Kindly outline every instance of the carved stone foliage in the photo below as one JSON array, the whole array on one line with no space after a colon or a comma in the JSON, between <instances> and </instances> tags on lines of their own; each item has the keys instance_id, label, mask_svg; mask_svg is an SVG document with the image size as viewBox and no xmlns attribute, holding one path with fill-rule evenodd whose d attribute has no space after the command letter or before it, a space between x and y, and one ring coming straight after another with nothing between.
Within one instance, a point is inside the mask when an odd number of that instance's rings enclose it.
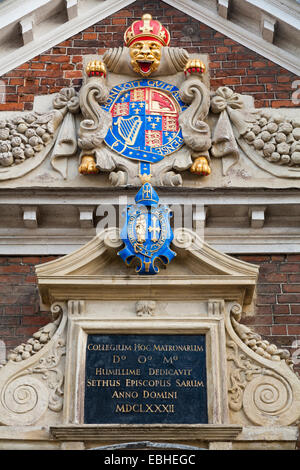
<instances>
[{"instance_id":1,"label":"carved stone foliage","mask_svg":"<svg viewBox=\"0 0 300 470\"><path fill-rule=\"evenodd\" d=\"M236 308L231 310L231 319L232 325L235 331L243 342L257 354L267 359L275 361L285 360L289 367L293 368L293 363L290 357L289 351L284 349L279 349L275 344L270 344L267 340L263 340L259 334L254 333L251 329L244 325L239 323L241 316L241 312Z\"/></svg>"},{"instance_id":2,"label":"carved stone foliage","mask_svg":"<svg viewBox=\"0 0 300 470\"><path fill-rule=\"evenodd\" d=\"M244 152L256 165L274 175L285 178L295 178L300 177L300 117L292 118L285 116L282 110L275 113L266 109L249 109L244 100L242 95L235 93L228 87L220 87L212 98L211 103L211 112L219 115L218 121L214 131L213 142L211 151L213 156L223 158L223 169L224 175L239 159L239 145Z\"/></svg>"},{"instance_id":3,"label":"carved stone foliage","mask_svg":"<svg viewBox=\"0 0 300 470\"><path fill-rule=\"evenodd\" d=\"M241 306L233 304L226 317L227 343L228 377L228 394L229 408L234 412L233 419L236 414L243 412L251 424L260 425L288 425L298 421L300 413L300 381L292 371L288 353L263 340L248 328L240 324Z\"/></svg>"},{"instance_id":4,"label":"carved stone foliage","mask_svg":"<svg viewBox=\"0 0 300 470\"><path fill-rule=\"evenodd\" d=\"M62 314L61 306L58 319L38 331L27 343L18 347L12 352L6 365L0 371L0 422L4 425L31 425L43 418L47 420L51 419L47 414L47 410L58 412L62 411L63 401L64 363L66 314ZM57 313L58 304L52 307L53 312Z\"/></svg>"},{"instance_id":5,"label":"carved stone foliage","mask_svg":"<svg viewBox=\"0 0 300 470\"><path fill-rule=\"evenodd\" d=\"M272 116L268 110L263 111L259 110L257 113L257 117L250 130L246 133L244 137L248 144L254 148L260 156L270 162L280 165L300 166L300 118L293 119L284 117L279 113Z\"/></svg>"},{"instance_id":6,"label":"carved stone foliage","mask_svg":"<svg viewBox=\"0 0 300 470\"><path fill-rule=\"evenodd\" d=\"M156 306L156 302L155 301L145 300L141 300L136 303L136 312L137 316L142 316L140 317L147 316L153 316L155 313Z\"/></svg>"},{"instance_id":7,"label":"carved stone foliage","mask_svg":"<svg viewBox=\"0 0 300 470\"><path fill-rule=\"evenodd\" d=\"M55 332L60 321L58 319L56 322L50 323L41 329L37 332L33 334L33 337L28 340L26 344L24 343L18 346L12 351L8 354L8 359L15 362L19 362L23 360L27 359L41 350L44 345L47 344Z\"/></svg>"},{"instance_id":8,"label":"carved stone foliage","mask_svg":"<svg viewBox=\"0 0 300 470\"><path fill-rule=\"evenodd\" d=\"M52 165L57 171L61 172L60 167L56 165L57 157L62 155L67 156L74 153L77 149L77 144L76 139L74 122L72 116L79 112L79 102L77 94L73 88L64 88L53 98L53 110L43 114L35 112L15 116L11 118L0 119L0 180L15 178L24 175L40 164L47 156L55 143L54 149L51 160Z\"/></svg>"}]
</instances>

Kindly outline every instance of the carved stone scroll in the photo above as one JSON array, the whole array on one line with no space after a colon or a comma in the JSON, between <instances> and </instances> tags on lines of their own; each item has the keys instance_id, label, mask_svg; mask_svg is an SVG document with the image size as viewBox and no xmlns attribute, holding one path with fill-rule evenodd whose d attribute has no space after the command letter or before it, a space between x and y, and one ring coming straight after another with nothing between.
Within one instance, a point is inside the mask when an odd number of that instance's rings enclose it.
<instances>
[{"instance_id":1,"label":"carved stone scroll","mask_svg":"<svg viewBox=\"0 0 300 470\"><path fill-rule=\"evenodd\" d=\"M4 425L32 425L44 418L46 423L51 419L47 414L47 410L58 412L62 411L63 401L64 365L63 357L65 353L65 329L67 316L59 304L60 316L53 322L40 329L27 343L16 348L10 355L7 362L0 371L0 422ZM52 310L55 315L57 314L58 304L54 304Z\"/></svg>"},{"instance_id":2,"label":"carved stone scroll","mask_svg":"<svg viewBox=\"0 0 300 470\"><path fill-rule=\"evenodd\" d=\"M106 102L109 94L109 91L105 84L103 79L99 78L93 78L81 89L80 96L80 102L81 110L85 119L80 123L79 138L78 144L82 151L80 157L90 155L96 157L96 163L98 168L103 171L112 171L116 166L110 152L102 145L103 141L112 122L112 118L111 114L103 110L100 105Z\"/></svg>"},{"instance_id":3,"label":"carved stone scroll","mask_svg":"<svg viewBox=\"0 0 300 470\"><path fill-rule=\"evenodd\" d=\"M183 84L180 89L180 94L181 98L184 102L189 104L189 107L180 115L179 120L183 135L184 140L187 146L191 148L194 153L204 155L208 155L207 152L211 145L209 126L204 122L209 110L210 102L209 93L205 85L197 78L190 76Z\"/></svg>"},{"instance_id":4,"label":"carved stone scroll","mask_svg":"<svg viewBox=\"0 0 300 470\"><path fill-rule=\"evenodd\" d=\"M265 426L270 425L289 425L298 421L300 414L300 381L292 371L288 353L267 342L262 340L260 336L252 332L249 328L239 324L242 310L240 305L232 303L226 315L227 345L228 375L228 388L229 406L233 413L244 412L250 424ZM233 419L239 419L233 414Z\"/></svg>"}]
</instances>

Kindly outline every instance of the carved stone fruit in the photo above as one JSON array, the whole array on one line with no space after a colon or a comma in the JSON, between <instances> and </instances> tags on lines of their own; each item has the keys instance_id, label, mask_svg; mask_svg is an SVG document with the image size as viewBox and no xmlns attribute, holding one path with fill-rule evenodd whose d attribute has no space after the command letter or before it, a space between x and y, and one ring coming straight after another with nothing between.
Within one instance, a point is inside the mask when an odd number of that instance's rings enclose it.
<instances>
[{"instance_id":1,"label":"carved stone fruit","mask_svg":"<svg viewBox=\"0 0 300 470\"><path fill-rule=\"evenodd\" d=\"M290 150L290 146L287 143L283 142L277 145L277 152L281 154L288 154Z\"/></svg>"},{"instance_id":2,"label":"carved stone fruit","mask_svg":"<svg viewBox=\"0 0 300 470\"><path fill-rule=\"evenodd\" d=\"M263 131L261 134L261 138L264 142L268 142L271 138L271 134L267 131Z\"/></svg>"},{"instance_id":3,"label":"carved stone fruit","mask_svg":"<svg viewBox=\"0 0 300 470\"><path fill-rule=\"evenodd\" d=\"M1 140L5 140L9 138L9 129L6 128L2 129L0 127L0 138Z\"/></svg>"},{"instance_id":4,"label":"carved stone fruit","mask_svg":"<svg viewBox=\"0 0 300 470\"><path fill-rule=\"evenodd\" d=\"M254 146L257 150L261 150L264 146L264 141L261 139L259 138L255 140L253 144Z\"/></svg>"},{"instance_id":5,"label":"carved stone fruit","mask_svg":"<svg viewBox=\"0 0 300 470\"><path fill-rule=\"evenodd\" d=\"M7 152L5 153L1 153L0 156L0 165L5 166L10 166L14 161L13 156L11 152Z\"/></svg>"},{"instance_id":6,"label":"carved stone fruit","mask_svg":"<svg viewBox=\"0 0 300 470\"><path fill-rule=\"evenodd\" d=\"M295 140L300 140L300 127L296 127L298 128L294 128L292 132L292 134Z\"/></svg>"},{"instance_id":7,"label":"carved stone fruit","mask_svg":"<svg viewBox=\"0 0 300 470\"><path fill-rule=\"evenodd\" d=\"M292 152L291 159L294 164L300 164L300 152L294 152L293 154Z\"/></svg>"},{"instance_id":8,"label":"carved stone fruit","mask_svg":"<svg viewBox=\"0 0 300 470\"><path fill-rule=\"evenodd\" d=\"M271 143L266 143L268 144L265 144L263 151L264 155L267 157L271 156L271 155L275 150L275 145Z\"/></svg>"}]
</instances>

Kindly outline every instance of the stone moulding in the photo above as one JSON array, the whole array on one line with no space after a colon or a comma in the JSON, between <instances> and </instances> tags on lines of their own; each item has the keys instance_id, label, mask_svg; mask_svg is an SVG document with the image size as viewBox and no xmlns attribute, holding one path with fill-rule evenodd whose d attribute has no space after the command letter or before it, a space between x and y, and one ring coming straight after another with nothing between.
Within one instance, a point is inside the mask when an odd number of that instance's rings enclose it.
<instances>
[{"instance_id":1,"label":"stone moulding","mask_svg":"<svg viewBox=\"0 0 300 470\"><path fill-rule=\"evenodd\" d=\"M128 442L128 436L134 440L153 439L157 442L161 442L166 439L172 442L176 442L196 440L215 441L231 441L235 439L242 430L242 426L236 425L208 425L203 424L199 425L86 425L52 426L50 429L51 434L57 439L65 441L85 441L89 440L93 441L104 442L111 440L115 442Z\"/></svg>"}]
</instances>

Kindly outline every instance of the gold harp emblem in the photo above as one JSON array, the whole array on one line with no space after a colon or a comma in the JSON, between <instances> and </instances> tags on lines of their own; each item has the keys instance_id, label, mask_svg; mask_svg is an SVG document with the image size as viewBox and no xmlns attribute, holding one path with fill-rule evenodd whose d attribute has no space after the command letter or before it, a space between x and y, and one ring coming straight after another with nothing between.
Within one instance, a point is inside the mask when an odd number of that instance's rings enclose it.
<instances>
[{"instance_id":1,"label":"gold harp emblem","mask_svg":"<svg viewBox=\"0 0 300 470\"><path fill-rule=\"evenodd\" d=\"M126 142L126 146L130 146L134 145L138 135L140 129L142 124L142 119L138 116L132 116L127 118L123 117L120 116L117 121L118 130L119 134L124 140Z\"/></svg>"}]
</instances>

